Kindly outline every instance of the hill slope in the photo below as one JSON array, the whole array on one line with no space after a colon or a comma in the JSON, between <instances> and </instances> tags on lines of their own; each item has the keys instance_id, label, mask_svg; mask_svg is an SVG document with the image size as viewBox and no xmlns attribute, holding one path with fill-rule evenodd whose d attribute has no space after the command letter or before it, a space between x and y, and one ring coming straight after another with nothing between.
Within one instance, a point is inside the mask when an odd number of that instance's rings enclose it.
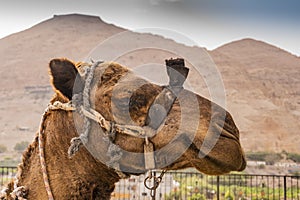
<instances>
[{"instance_id":1,"label":"hill slope","mask_svg":"<svg viewBox=\"0 0 300 200\"><path fill-rule=\"evenodd\" d=\"M86 55L95 45L96 42L102 41L111 35L123 31L123 29L105 23L98 17L86 16L74 14L75 15L55 16L51 19L47 20L19 33L13 34L0 40L0 57L1 61L0 74L0 98L2 103L0 106L0 118L1 122L0 129L0 143L12 149L15 143L19 141L32 141L39 124L40 118L53 93L49 83L48 64L51 59L57 57L65 57L76 60L80 60L82 56Z\"/></svg>"},{"instance_id":2,"label":"hill slope","mask_svg":"<svg viewBox=\"0 0 300 200\"><path fill-rule=\"evenodd\" d=\"M225 86L228 91L228 104L229 110L232 110L237 121L241 129L242 138L248 150L275 151L279 152L284 149L285 150L299 152L300 139L298 136L300 113L300 59L283 50L263 42L250 39L243 39L245 40L236 41L218 48L211 52L212 57L218 66L223 76Z\"/></svg>"}]
</instances>

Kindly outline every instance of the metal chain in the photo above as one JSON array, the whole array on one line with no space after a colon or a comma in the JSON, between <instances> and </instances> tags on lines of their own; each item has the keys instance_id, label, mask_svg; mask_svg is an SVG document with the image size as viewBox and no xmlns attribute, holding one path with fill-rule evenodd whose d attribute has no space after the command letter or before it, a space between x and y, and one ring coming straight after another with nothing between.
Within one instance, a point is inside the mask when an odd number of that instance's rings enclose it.
<instances>
[{"instance_id":1,"label":"metal chain","mask_svg":"<svg viewBox=\"0 0 300 200\"><path fill-rule=\"evenodd\" d=\"M156 191L159 186L161 182L163 177L167 170L163 170L159 176L157 178L155 175L154 176L152 171L149 171L149 175L145 178L144 182L144 186L149 190L150 190L150 195L152 198L152 200L155 200L156 195ZM151 186L148 185L147 181L151 181L149 180L153 179L153 185Z\"/></svg>"}]
</instances>

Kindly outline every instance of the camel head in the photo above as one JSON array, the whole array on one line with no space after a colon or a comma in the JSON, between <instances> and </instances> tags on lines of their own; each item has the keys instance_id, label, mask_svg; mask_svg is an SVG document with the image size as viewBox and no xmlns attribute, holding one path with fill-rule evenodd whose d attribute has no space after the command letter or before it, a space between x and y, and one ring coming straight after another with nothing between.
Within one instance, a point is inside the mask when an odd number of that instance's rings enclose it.
<instances>
[{"instance_id":1,"label":"camel head","mask_svg":"<svg viewBox=\"0 0 300 200\"><path fill-rule=\"evenodd\" d=\"M176 98L168 112L166 112L161 125L156 129L149 128L149 110L156 98L163 92L165 87L153 84L142 78L137 76L130 70L114 62L105 62L99 64L94 70L88 98L91 107L111 123L129 126L140 127L150 133L151 137L136 136L125 134L118 130L114 131L113 135L109 135L96 122L92 121L88 140L84 146L94 157L98 161L108 166L129 174L138 174L146 172L145 160L150 159L156 169L174 170L192 167L206 174L223 174L232 171L242 171L246 165L245 157L239 139L239 132L230 114L218 105L196 94L184 89L176 94ZM74 63L66 59L55 59L50 62L50 72L56 93L55 99L66 102L75 100L76 95L83 94L87 77L86 72L91 66L85 63ZM74 112L72 116L78 135L84 131L84 121L78 112ZM162 117L153 115L151 120ZM151 148L146 153L147 146Z\"/></svg>"}]
</instances>

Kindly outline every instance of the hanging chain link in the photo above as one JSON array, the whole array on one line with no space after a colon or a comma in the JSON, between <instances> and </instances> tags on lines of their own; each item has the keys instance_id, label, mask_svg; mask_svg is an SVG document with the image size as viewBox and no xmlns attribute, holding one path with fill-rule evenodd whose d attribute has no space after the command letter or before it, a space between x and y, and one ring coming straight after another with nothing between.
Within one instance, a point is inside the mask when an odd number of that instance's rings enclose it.
<instances>
[{"instance_id":1,"label":"hanging chain link","mask_svg":"<svg viewBox=\"0 0 300 200\"><path fill-rule=\"evenodd\" d=\"M167 170L163 170L159 176L157 178L156 175L151 171L149 171L149 173L147 177L145 178L144 183L145 187L149 190L150 190L150 195L152 198L152 200L155 200L156 192L156 190L159 186L161 182L163 177ZM149 185L149 183L152 178L153 180L153 185Z\"/></svg>"}]
</instances>

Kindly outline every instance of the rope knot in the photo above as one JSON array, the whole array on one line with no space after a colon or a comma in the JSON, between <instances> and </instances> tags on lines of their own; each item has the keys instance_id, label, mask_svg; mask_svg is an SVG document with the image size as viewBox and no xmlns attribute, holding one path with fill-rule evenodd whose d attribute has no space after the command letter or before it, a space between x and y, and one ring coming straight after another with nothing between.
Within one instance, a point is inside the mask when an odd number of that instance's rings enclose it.
<instances>
[{"instance_id":1,"label":"rope knot","mask_svg":"<svg viewBox=\"0 0 300 200\"><path fill-rule=\"evenodd\" d=\"M26 200L28 193L28 188L24 186L19 186L21 187L18 187L10 194L12 198L20 200Z\"/></svg>"},{"instance_id":2,"label":"rope knot","mask_svg":"<svg viewBox=\"0 0 300 200\"><path fill-rule=\"evenodd\" d=\"M83 144L81 138L79 137L74 137L76 138L72 138L70 143L71 143L69 148L68 151L69 158L72 158L79 150L81 145Z\"/></svg>"}]
</instances>

